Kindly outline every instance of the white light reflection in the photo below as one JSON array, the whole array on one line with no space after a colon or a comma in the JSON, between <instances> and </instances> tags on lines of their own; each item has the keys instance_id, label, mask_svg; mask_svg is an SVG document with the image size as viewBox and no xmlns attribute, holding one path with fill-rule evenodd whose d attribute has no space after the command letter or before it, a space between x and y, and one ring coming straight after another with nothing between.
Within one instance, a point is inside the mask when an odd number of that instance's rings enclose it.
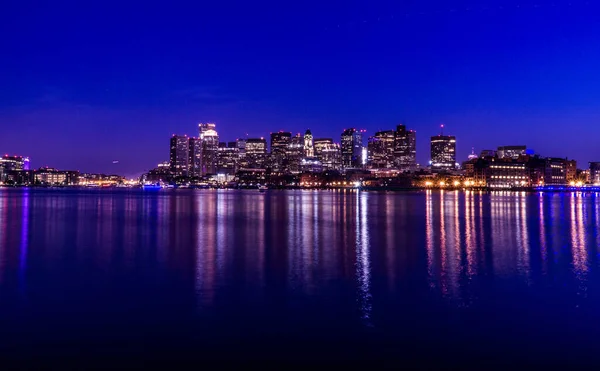
<instances>
[{"instance_id":1,"label":"white light reflection","mask_svg":"<svg viewBox=\"0 0 600 371\"><path fill-rule=\"evenodd\" d=\"M530 245L527 224L527 205L526 194L523 192L518 195L514 195L517 199L516 207L517 227L517 234L516 238L517 242L517 257L519 274L520 273L525 276L529 283L530 267L530 251L529 249Z\"/></svg>"},{"instance_id":2,"label":"white light reflection","mask_svg":"<svg viewBox=\"0 0 600 371\"><path fill-rule=\"evenodd\" d=\"M6 205L6 198L3 191L0 188L0 284L4 276L4 272L6 263L6 249L5 245L6 231L6 225L7 221L6 218L6 214L8 209Z\"/></svg>"},{"instance_id":3,"label":"white light reflection","mask_svg":"<svg viewBox=\"0 0 600 371\"><path fill-rule=\"evenodd\" d=\"M29 239L28 241L29 233L29 190L25 190L22 194L22 204L21 227L20 249L19 264L19 286L22 294L24 294L25 287L25 274L27 261L28 249Z\"/></svg>"},{"instance_id":4,"label":"white light reflection","mask_svg":"<svg viewBox=\"0 0 600 371\"><path fill-rule=\"evenodd\" d=\"M587 297L587 289L586 284L588 268L588 262L586 246L585 225L583 215L583 198L577 196L574 192L570 197L571 225L570 223L571 246L572 257L574 273L580 284L580 294Z\"/></svg>"},{"instance_id":5,"label":"white light reflection","mask_svg":"<svg viewBox=\"0 0 600 371\"><path fill-rule=\"evenodd\" d=\"M433 211L432 190L427 189L426 192L426 240L427 260L428 272L429 284L431 288L435 288L434 269L434 263L435 255L434 244Z\"/></svg>"},{"instance_id":6,"label":"white light reflection","mask_svg":"<svg viewBox=\"0 0 600 371\"><path fill-rule=\"evenodd\" d=\"M356 243L356 274L358 282L359 295L358 300L362 318L367 326L372 326L371 317L372 307L370 285L371 275L368 226L367 223L368 217L367 198L369 193L357 192L356 195L357 206L356 219L357 238Z\"/></svg>"},{"instance_id":7,"label":"white light reflection","mask_svg":"<svg viewBox=\"0 0 600 371\"><path fill-rule=\"evenodd\" d=\"M540 240L540 248L542 263L542 271L544 274L547 273L547 251L546 230L545 226L544 203L544 196L541 192L538 197L539 199L539 218Z\"/></svg>"}]
</instances>

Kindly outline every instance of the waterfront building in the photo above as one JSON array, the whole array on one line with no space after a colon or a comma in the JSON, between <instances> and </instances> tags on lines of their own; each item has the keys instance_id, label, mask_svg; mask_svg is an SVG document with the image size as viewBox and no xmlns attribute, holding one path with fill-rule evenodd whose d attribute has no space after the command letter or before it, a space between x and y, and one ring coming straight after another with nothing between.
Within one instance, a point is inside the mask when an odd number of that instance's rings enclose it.
<instances>
[{"instance_id":1,"label":"waterfront building","mask_svg":"<svg viewBox=\"0 0 600 371\"><path fill-rule=\"evenodd\" d=\"M218 153L219 137L214 123L199 123L199 138L202 142L202 164L201 175L216 174L217 160Z\"/></svg>"},{"instance_id":2,"label":"waterfront building","mask_svg":"<svg viewBox=\"0 0 600 371\"><path fill-rule=\"evenodd\" d=\"M238 168L239 149L236 142L221 142L219 144L217 160L217 174L235 174Z\"/></svg>"},{"instance_id":3,"label":"waterfront building","mask_svg":"<svg viewBox=\"0 0 600 371\"><path fill-rule=\"evenodd\" d=\"M202 158L203 142L198 138L189 138L188 143L188 154L189 158L188 161L188 176L193 177L202 177Z\"/></svg>"},{"instance_id":4,"label":"waterfront building","mask_svg":"<svg viewBox=\"0 0 600 371\"><path fill-rule=\"evenodd\" d=\"M290 144L292 136L290 132L278 131L280 132L271 133L271 170L278 172L282 172L287 171L288 163L288 148Z\"/></svg>"},{"instance_id":5,"label":"waterfront building","mask_svg":"<svg viewBox=\"0 0 600 371\"><path fill-rule=\"evenodd\" d=\"M170 140L170 169L171 173L175 176L188 176L189 152L189 140L187 136L173 135Z\"/></svg>"},{"instance_id":6,"label":"waterfront building","mask_svg":"<svg viewBox=\"0 0 600 371\"><path fill-rule=\"evenodd\" d=\"M600 162L590 162L589 165L589 180L588 182L594 185L600 185Z\"/></svg>"},{"instance_id":7,"label":"waterfront building","mask_svg":"<svg viewBox=\"0 0 600 371\"><path fill-rule=\"evenodd\" d=\"M567 160L565 161L566 165L566 179L567 183L574 182L578 181L577 164L576 160Z\"/></svg>"},{"instance_id":8,"label":"waterfront building","mask_svg":"<svg viewBox=\"0 0 600 371\"><path fill-rule=\"evenodd\" d=\"M244 160L245 168L250 169L266 169L267 153L267 141L262 137L260 138L249 138L245 140L244 151Z\"/></svg>"},{"instance_id":9,"label":"waterfront building","mask_svg":"<svg viewBox=\"0 0 600 371\"><path fill-rule=\"evenodd\" d=\"M369 137L367 147L367 161L368 167L373 169L386 168L390 168L394 167L394 157L395 135L393 130L388 130L386 131L382 131L376 132L374 136Z\"/></svg>"},{"instance_id":10,"label":"waterfront building","mask_svg":"<svg viewBox=\"0 0 600 371\"><path fill-rule=\"evenodd\" d=\"M333 139L329 138L321 138L317 139L314 139L314 146L315 156L322 164L324 170L334 170L339 171L341 168L341 152L340 145L333 142Z\"/></svg>"},{"instance_id":11,"label":"waterfront building","mask_svg":"<svg viewBox=\"0 0 600 371\"><path fill-rule=\"evenodd\" d=\"M362 167L363 161L363 150L362 131L353 128L343 130L341 137L341 145L342 165L343 169L356 168Z\"/></svg>"},{"instance_id":12,"label":"waterfront building","mask_svg":"<svg viewBox=\"0 0 600 371\"><path fill-rule=\"evenodd\" d=\"M407 130L405 125L397 125L394 135L394 161L397 168L403 171L409 170L413 171L416 170L416 132L413 130Z\"/></svg>"},{"instance_id":13,"label":"waterfront building","mask_svg":"<svg viewBox=\"0 0 600 371\"><path fill-rule=\"evenodd\" d=\"M291 136L290 142L287 149L287 162L286 171L294 174L301 172L301 163L304 156L304 139L299 133L292 137Z\"/></svg>"},{"instance_id":14,"label":"waterfront building","mask_svg":"<svg viewBox=\"0 0 600 371\"><path fill-rule=\"evenodd\" d=\"M443 135L443 124L442 127L442 131L439 135L431 137L431 168L432 172L441 172L453 170L456 168L456 140L455 136Z\"/></svg>"},{"instance_id":15,"label":"waterfront building","mask_svg":"<svg viewBox=\"0 0 600 371\"><path fill-rule=\"evenodd\" d=\"M79 181L79 172L75 171L62 171L52 168L45 167L38 170L34 171L34 180L35 184L43 185L56 186L68 186L77 185Z\"/></svg>"}]
</instances>

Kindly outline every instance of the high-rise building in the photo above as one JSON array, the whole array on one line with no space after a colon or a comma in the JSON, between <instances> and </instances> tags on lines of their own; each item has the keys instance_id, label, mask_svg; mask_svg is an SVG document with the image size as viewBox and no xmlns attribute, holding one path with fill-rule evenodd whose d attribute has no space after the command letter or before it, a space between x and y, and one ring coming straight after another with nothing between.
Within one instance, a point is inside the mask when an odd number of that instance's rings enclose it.
<instances>
[{"instance_id":1,"label":"high-rise building","mask_svg":"<svg viewBox=\"0 0 600 371\"><path fill-rule=\"evenodd\" d=\"M524 145L513 145L511 146L501 146L497 148L497 157L500 159L506 158L517 159L521 156L528 154L527 147Z\"/></svg>"},{"instance_id":2,"label":"high-rise building","mask_svg":"<svg viewBox=\"0 0 600 371\"><path fill-rule=\"evenodd\" d=\"M173 135L170 140L170 169L172 174L176 176L188 176L189 150L189 138L186 136Z\"/></svg>"},{"instance_id":3,"label":"high-rise building","mask_svg":"<svg viewBox=\"0 0 600 371\"><path fill-rule=\"evenodd\" d=\"M322 164L324 170L341 170L341 154L340 145L333 142L332 138L320 138L318 139L314 139L314 146L315 156Z\"/></svg>"},{"instance_id":4,"label":"high-rise building","mask_svg":"<svg viewBox=\"0 0 600 371\"><path fill-rule=\"evenodd\" d=\"M7 178L7 174L12 171L30 171L30 161L28 157L18 156L13 156L5 155L0 158L0 182L4 182Z\"/></svg>"},{"instance_id":5,"label":"high-rise building","mask_svg":"<svg viewBox=\"0 0 600 371\"><path fill-rule=\"evenodd\" d=\"M397 168L401 170L412 170L416 169L416 132L413 130L407 130L405 125L398 125L394 133L394 159Z\"/></svg>"},{"instance_id":6,"label":"high-rise building","mask_svg":"<svg viewBox=\"0 0 600 371\"><path fill-rule=\"evenodd\" d=\"M313 136L310 130L308 129L307 129L304 135L304 156L308 158L310 158L314 157L314 153Z\"/></svg>"},{"instance_id":7,"label":"high-rise building","mask_svg":"<svg viewBox=\"0 0 600 371\"><path fill-rule=\"evenodd\" d=\"M394 158L395 136L393 130L388 130L386 131L382 131L376 132L374 136L368 139L367 152L367 163L370 168L390 168L394 167Z\"/></svg>"},{"instance_id":8,"label":"high-rise building","mask_svg":"<svg viewBox=\"0 0 600 371\"><path fill-rule=\"evenodd\" d=\"M264 169L266 164L267 152L267 143L265 139L261 137L262 138L249 138L245 140L245 160L247 168L256 169Z\"/></svg>"},{"instance_id":9,"label":"high-rise building","mask_svg":"<svg viewBox=\"0 0 600 371\"><path fill-rule=\"evenodd\" d=\"M238 158L239 150L236 142L221 142L219 144L217 164L217 174L229 174L233 175L238 169Z\"/></svg>"},{"instance_id":10,"label":"high-rise building","mask_svg":"<svg viewBox=\"0 0 600 371\"><path fill-rule=\"evenodd\" d=\"M291 139L291 133L287 132L279 131L280 132L271 133L271 168L275 171L286 171L288 161L287 156L288 147L290 143Z\"/></svg>"},{"instance_id":11,"label":"high-rise building","mask_svg":"<svg viewBox=\"0 0 600 371\"><path fill-rule=\"evenodd\" d=\"M290 142L287 149L287 171L293 173L299 173L301 170L301 166L302 160L304 156L304 138L298 133L290 139Z\"/></svg>"},{"instance_id":12,"label":"high-rise building","mask_svg":"<svg viewBox=\"0 0 600 371\"><path fill-rule=\"evenodd\" d=\"M455 136L443 135L443 124L442 127L442 132L440 135L431 137L431 167L432 171L436 172L452 170L456 168L456 140Z\"/></svg>"},{"instance_id":13,"label":"high-rise building","mask_svg":"<svg viewBox=\"0 0 600 371\"><path fill-rule=\"evenodd\" d=\"M248 168L248 163L246 159L246 155L245 151L246 145L246 139L237 139L235 143L236 143L237 151L238 151L237 156L237 162L238 168Z\"/></svg>"},{"instance_id":14,"label":"high-rise building","mask_svg":"<svg viewBox=\"0 0 600 371\"><path fill-rule=\"evenodd\" d=\"M211 174L216 174L217 160L219 140L218 134L216 130L216 125L213 123L199 123L199 138L202 142L202 175Z\"/></svg>"},{"instance_id":15,"label":"high-rise building","mask_svg":"<svg viewBox=\"0 0 600 371\"><path fill-rule=\"evenodd\" d=\"M188 175L191 177L202 177L202 156L203 142L198 138L189 138L189 142L188 157L189 155L188 164Z\"/></svg>"},{"instance_id":16,"label":"high-rise building","mask_svg":"<svg viewBox=\"0 0 600 371\"><path fill-rule=\"evenodd\" d=\"M342 164L343 168L360 168L362 165L362 154L363 150L362 137L362 132L357 130L353 128L343 130L341 137L341 146Z\"/></svg>"}]
</instances>

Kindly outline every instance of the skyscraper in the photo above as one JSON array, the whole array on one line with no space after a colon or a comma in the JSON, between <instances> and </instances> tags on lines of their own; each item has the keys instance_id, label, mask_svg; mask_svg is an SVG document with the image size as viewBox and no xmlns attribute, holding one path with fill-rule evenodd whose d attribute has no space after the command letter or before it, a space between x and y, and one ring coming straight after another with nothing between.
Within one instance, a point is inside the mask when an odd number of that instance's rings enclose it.
<instances>
[{"instance_id":1,"label":"skyscraper","mask_svg":"<svg viewBox=\"0 0 600 371\"><path fill-rule=\"evenodd\" d=\"M245 140L245 160L247 164L247 168L264 169L266 164L267 150L267 141L263 138L250 138Z\"/></svg>"},{"instance_id":2,"label":"skyscraper","mask_svg":"<svg viewBox=\"0 0 600 371\"><path fill-rule=\"evenodd\" d=\"M314 148L315 156L322 164L324 170L340 170L341 166L341 156L340 145L333 142L332 138L321 138L317 139L314 139Z\"/></svg>"},{"instance_id":3,"label":"skyscraper","mask_svg":"<svg viewBox=\"0 0 600 371\"><path fill-rule=\"evenodd\" d=\"M287 155L288 147L290 143L291 139L291 133L287 132L279 131L280 132L271 133L271 166L273 170L278 171L285 171L287 166Z\"/></svg>"},{"instance_id":4,"label":"skyscraper","mask_svg":"<svg viewBox=\"0 0 600 371\"><path fill-rule=\"evenodd\" d=\"M211 174L216 174L216 170L217 162L219 139L215 123L199 123L199 138L202 142L202 175Z\"/></svg>"},{"instance_id":5,"label":"skyscraper","mask_svg":"<svg viewBox=\"0 0 600 371\"><path fill-rule=\"evenodd\" d=\"M217 164L217 174L229 174L233 175L237 171L238 167L239 150L236 142L221 142L219 144Z\"/></svg>"},{"instance_id":6,"label":"skyscraper","mask_svg":"<svg viewBox=\"0 0 600 371\"><path fill-rule=\"evenodd\" d=\"M451 136L443 135L443 125L441 125L442 131L440 135L431 137L431 169L435 172L446 171L455 169L456 165L456 140L455 136Z\"/></svg>"},{"instance_id":7,"label":"skyscraper","mask_svg":"<svg viewBox=\"0 0 600 371\"><path fill-rule=\"evenodd\" d=\"M416 167L416 132L413 130L407 130L405 125L397 125L394 135L394 160L397 168L401 170L414 170Z\"/></svg>"},{"instance_id":8,"label":"skyscraper","mask_svg":"<svg viewBox=\"0 0 600 371\"><path fill-rule=\"evenodd\" d=\"M287 159L288 163L287 170L292 173L299 173L301 170L301 163L304 156L304 139L299 133L294 136L291 139L287 149Z\"/></svg>"},{"instance_id":9,"label":"skyscraper","mask_svg":"<svg viewBox=\"0 0 600 371\"><path fill-rule=\"evenodd\" d=\"M370 168L390 168L394 166L394 150L395 138L393 130L389 130L383 131L376 132L374 136L369 138L368 141L367 150L368 164Z\"/></svg>"},{"instance_id":10,"label":"skyscraper","mask_svg":"<svg viewBox=\"0 0 600 371\"><path fill-rule=\"evenodd\" d=\"M188 176L189 150L189 140L187 136L183 136L173 135L170 140L170 169L172 174L176 176Z\"/></svg>"},{"instance_id":11,"label":"skyscraper","mask_svg":"<svg viewBox=\"0 0 600 371\"><path fill-rule=\"evenodd\" d=\"M304 156L309 158L314 157L314 153L313 136L310 130L308 129L307 129L304 135Z\"/></svg>"},{"instance_id":12,"label":"skyscraper","mask_svg":"<svg viewBox=\"0 0 600 371\"><path fill-rule=\"evenodd\" d=\"M188 162L188 175L191 177L202 177L202 149L203 145L202 141L198 138L189 138L189 146L188 153L189 157Z\"/></svg>"},{"instance_id":13,"label":"skyscraper","mask_svg":"<svg viewBox=\"0 0 600 371\"><path fill-rule=\"evenodd\" d=\"M362 163L362 133L354 128L344 130L341 136L341 144L342 164L343 168L357 168L361 167Z\"/></svg>"}]
</instances>

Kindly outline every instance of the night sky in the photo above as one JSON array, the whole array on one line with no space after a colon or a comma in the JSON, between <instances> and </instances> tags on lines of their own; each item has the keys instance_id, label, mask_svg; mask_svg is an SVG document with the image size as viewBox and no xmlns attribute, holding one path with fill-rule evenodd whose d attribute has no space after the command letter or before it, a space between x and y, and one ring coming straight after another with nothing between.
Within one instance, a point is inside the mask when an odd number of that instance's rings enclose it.
<instances>
[{"instance_id":1,"label":"night sky","mask_svg":"<svg viewBox=\"0 0 600 371\"><path fill-rule=\"evenodd\" d=\"M512 144L526 144L541 155L575 158L584 169L589 161L600 160L600 4L594 1L497 1L415 1L392 5L382 2L330 2L304 1L256 2L198 1L196 5L173 2L159 7L152 2L134 4L129 2L65 3L2 2L0 17L0 153L29 155L35 167L48 165L63 169L136 175L168 159L168 140L172 133L197 135L197 122L215 122L223 142L245 136L264 136L281 129L299 133L310 127L315 137L333 137L337 142L344 127L367 129L369 135L403 122L417 131L417 160L423 164L429 160L429 137L438 133L440 122L445 124L447 133L457 136L458 160L463 161L470 151Z\"/></svg>"}]
</instances>

